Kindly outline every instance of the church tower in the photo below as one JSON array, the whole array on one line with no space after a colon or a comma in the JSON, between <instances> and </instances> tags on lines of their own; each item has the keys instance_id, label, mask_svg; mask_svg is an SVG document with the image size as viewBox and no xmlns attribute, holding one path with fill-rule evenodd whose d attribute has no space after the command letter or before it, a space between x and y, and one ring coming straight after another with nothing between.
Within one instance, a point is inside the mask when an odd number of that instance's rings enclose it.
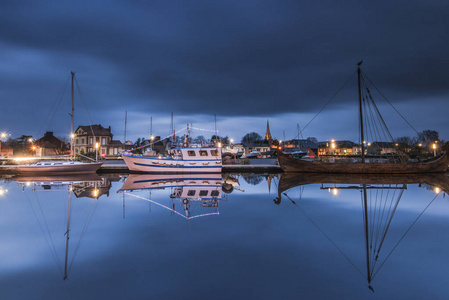
<instances>
[{"instance_id":1,"label":"church tower","mask_svg":"<svg viewBox=\"0 0 449 300\"><path fill-rule=\"evenodd\" d=\"M268 141L269 146L271 147L272 143L272 138L269 127L269 122L267 119L267 126L266 133L264 139Z\"/></svg>"}]
</instances>

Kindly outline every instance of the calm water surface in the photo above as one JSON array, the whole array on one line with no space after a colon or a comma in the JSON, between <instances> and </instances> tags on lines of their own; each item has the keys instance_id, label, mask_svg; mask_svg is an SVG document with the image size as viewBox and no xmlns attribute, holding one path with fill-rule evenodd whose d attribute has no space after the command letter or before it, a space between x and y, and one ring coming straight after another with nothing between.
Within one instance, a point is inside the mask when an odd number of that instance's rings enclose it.
<instances>
[{"instance_id":1,"label":"calm water surface","mask_svg":"<svg viewBox=\"0 0 449 300\"><path fill-rule=\"evenodd\" d=\"M447 279L449 244L449 199L438 187L444 190L447 176L422 180L406 178L321 178L303 177L282 179L280 175L233 175L178 178L165 178L146 176L129 177L117 175L103 178L101 182L76 182L69 185L52 182L42 182L43 178L2 179L0 188L6 191L0 195L0 271L1 299L424 299L447 299L449 294ZM66 237L68 216L70 216L68 244Z\"/></svg>"}]
</instances>

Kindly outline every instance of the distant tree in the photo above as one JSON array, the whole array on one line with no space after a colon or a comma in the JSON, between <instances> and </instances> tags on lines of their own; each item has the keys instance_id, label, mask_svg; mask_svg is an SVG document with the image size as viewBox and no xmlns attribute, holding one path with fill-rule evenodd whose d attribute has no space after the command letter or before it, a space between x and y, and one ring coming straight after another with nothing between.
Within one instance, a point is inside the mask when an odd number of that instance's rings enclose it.
<instances>
[{"instance_id":1,"label":"distant tree","mask_svg":"<svg viewBox=\"0 0 449 300\"><path fill-rule=\"evenodd\" d=\"M428 147L433 143L436 141L439 141L439 134L437 131L431 130L425 130L419 133L418 134L418 139L417 137L418 142L423 144L424 147Z\"/></svg>"},{"instance_id":2,"label":"distant tree","mask_svg":"<svg viewBox=\"0 0 449 300\"><path fill-rule=\"evenodd\" d=\"M308 137L307 140L316 144L318 144L318 142L317 138L313 137Z\"/></svg>"},{"instance_id":3,"label":"distant tree","mask_svg":"<svg viewBox=\"0 0 449 300\"><path fill-rule=\"evenodd\" d=\"M260 184L264 179L265 178L261 175L253 174L245 174L241 176L243 177L243 178L248 184L255 185L253 186Z\"/></svg>"},{"instance_id":4,"label":"distant tree","mask_svg":"<svg viewBox=\"0 0 449 300\"><path fill-rule=\"evenodd\" d=\"M133 147L136 148L140 147L144 145L145 138L143 137L141 138L139 137L134 144ZM135 151L138 153L142 153L142 149L136 149Z\"/></svg>"},{"instance_id":5,"label":"distant tree","mask_svg":"<svg viewBox=\"0 0 449 300\"><path fill-rule=\"evenodd\" d=\"M416 144L416 139L406 136L402 136L404 137L397 138L395 141L395 142L398 146L399 150L405 152L410 151L417 143Z\"/></svg>"},{"instance_id":6,"label":"distant tree","mask_svg":"<svg viewBox=\"0 0 449 300\"><path fill-rule=\"evenodd\" d=\"M241 143L254 143L262 141L263 139L259 134L255 132L250 132L252 133L248 133L242 138Z\"/></svg>"},{"instance_id":7,"label":"distant tree","mask_svg":"<svg viewBox=\"0 0 449 300\"><path fill-rule=\"evenodd\" d=\"M200 135L195 138L193 140L194 143L200 144L204 141L206 141L205 137L202 135Z\"/></svg>"},{"instance_id":8,"label":"distant tree","mask_svg":"<svg viewBox=\"0 0 449 300\"><path fill-rule=\"evenodd\" d=\"M6 144L12 148L13 148L14 154L23 155L31 155L33 154L33 150L31 149L32 143L30 140L33 137L29 135L23 135L18 138L14 139L10 138L6 141Z\"/></svg>"},{"instance_id":9,"label":"distant tree","mask_svg":"<svg viewBox=\"0 0 449 300\"><path fill-rule=\"evenodd\" d=\"M226 145L229 144L230 144L229 137L227 136L223 137L221 139L222 144Z\"/></svg>"}]
</instances>

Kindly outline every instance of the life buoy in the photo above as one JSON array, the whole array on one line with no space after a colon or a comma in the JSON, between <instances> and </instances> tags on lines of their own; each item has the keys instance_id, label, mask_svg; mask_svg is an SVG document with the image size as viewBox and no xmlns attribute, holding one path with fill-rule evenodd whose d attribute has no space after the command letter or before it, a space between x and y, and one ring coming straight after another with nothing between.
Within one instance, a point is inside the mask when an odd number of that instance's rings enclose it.
<instances>
[{"instance_id":1,"label":"life buoy","mask_svg":"<svg viewBox=\"0 0 449 300\"><path fill-rule=\"evenodd\" d=\"M188 202L189 202L187 198L186 198L182 200L183 204L188 204Z\"/></svg>"},{"instance_id":2,"label":"life buoy","mask_svg":"<svg viewBox=\"0 0 449 300\"><path fill-rule=\"evenodd\" d=\"M185 142L181 145L185 148L186 148L190 145L186 142Z\"/></svg>"}]
</instances>

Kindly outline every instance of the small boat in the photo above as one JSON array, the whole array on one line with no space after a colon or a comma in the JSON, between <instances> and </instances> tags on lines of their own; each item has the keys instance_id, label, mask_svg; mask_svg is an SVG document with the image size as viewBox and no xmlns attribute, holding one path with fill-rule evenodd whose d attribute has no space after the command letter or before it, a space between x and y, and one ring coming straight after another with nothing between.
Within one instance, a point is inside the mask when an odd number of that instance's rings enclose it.
<instances>
[{"instance_id":1,"label":"small boat","mask_svg":"<svg viewBox=\"0 0 449 300\"><path fill-rule=\"evenodd\" d=\"M363 75L360 68L361 62L359 62L357 70L358 79L360 138L361 155L360 160L354 159L347 159L327 161L313 161L297 159L287 155L278 150L278 158L279 164L284 172L326 173L361 174L405 174L428 173L438 173L447 172L449 164L449 157L447 152L444 152L439 156L424 161L410 162L398 153L394 153L388 162L372 161L365 159L366 152L365 137L364 124L364 120L374 120L375 117L378 124L374 125L368 124L365 128L369 134L373 130L377 130L385 135L386 138L392 140L391 135L382 118L372 98L370 90L366 85L367 81ZM362 112L371 110L374 111L373 116L367 116ZM382 127L380 131L376 126Z\"/></svg>"},{"instance_id":2,"label":"small boat","mask_svg":"<svg viewBox=\"0 0 449 300\"><path fill-rule=\"evenodd\" d=\"M50 175L73 174L78 174L95 173L100 167L104 163L100 162L96 162L88 163L70 160L71 161L44 161L33 164L22 164L15 167L13 171L18 174L23 175ZM75 73L71 71L71 82L72 86L71 93L71 139L71 151L70 158L73 158L73 144L74 138L73 129L74 107L73 105L74 101L74 81Z\"/></svg>"},{"instance_id":3,"label":"small boat","mask_svg":"<svg viewBox=\"0 0 449 300\"><path fill-rule=\"evenodd\" d=\"M254 150L249 153L245 155L244 154L244 158L250 159L257 158L261 158L262 156L261 152Z\"/></svg>"},{"instance_id":4,"label":"small boat","mask_svg":"<svg viewBox=\"0 0 449 300\"><path fill-rule=\"evenodd\" d=\"M151 156L137 155L129 152L121 154L131 173L215 173L221 173L222 169L222 155L220 147L207 147L199 145L198 146L194 145L189 146L188 141L188 133L186 139L182 146L172 148L167 156ZM189 132L189 128L187 126L187 132Z\"/></svg>"}]
</instances>

